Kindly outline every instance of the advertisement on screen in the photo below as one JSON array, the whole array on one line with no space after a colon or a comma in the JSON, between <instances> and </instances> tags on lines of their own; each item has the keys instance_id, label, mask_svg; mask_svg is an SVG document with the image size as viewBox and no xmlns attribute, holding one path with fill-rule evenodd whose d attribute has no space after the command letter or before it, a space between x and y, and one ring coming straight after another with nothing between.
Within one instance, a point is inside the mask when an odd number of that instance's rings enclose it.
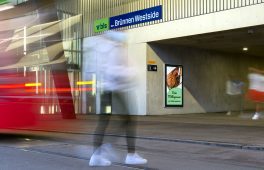
<instances>
[{"instance_id":1,"label":"advertisement on screen","mask_svg":"<svg viewBox=\"0 0 264 170\"><path fill-rule=\"evenodd\" d=\"M165 67L165 107L183 107L183 69L182 65L172 65L166 64Z\"/></svg>"}]
</instances>

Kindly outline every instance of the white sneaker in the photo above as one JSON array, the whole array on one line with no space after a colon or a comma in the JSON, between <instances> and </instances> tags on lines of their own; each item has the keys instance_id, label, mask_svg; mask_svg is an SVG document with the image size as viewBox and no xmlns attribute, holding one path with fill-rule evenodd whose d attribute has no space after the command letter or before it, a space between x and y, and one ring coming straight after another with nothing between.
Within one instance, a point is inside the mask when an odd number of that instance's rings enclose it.
<instances>
[{"instance_id":1,"label":"white sneaker","mask_svg":"<svg viewBox=\"0 0 264 170\"><path fill-rule=\"evenodd\" d=\"M89 164L89 166L109 166L111 165L111 161L108 160L102 156L95 153L94 153L90 159Z\"/></svg>"},{"instance_id":2,"label":"white sneaker","mask_svg":"<svg viewBox=\"0 0 264 170\"><path fill-rule=\"evenodd\" d=\"M256 112L252 118L252 120L256 120L260 118L260 113Z\"/></svg>"},{"instance_id":3,"label":"white sneaker","mask_svg":"<svg viewBox=\"0 0 264 170\"><path fill-rule=\"evenodd\" d=\"M231 111L229 111L225 114L228 116L232 115L231 114Z\"/></svg>"},{"instance_id":4,"label":"white sneaker","mask_svg":"<svg viewBox=\"0 0 264 170\"><path fill-rule=\"evenodd\" d=\"M128 153L125 160L125 164L135 165L138 164L146 164L147 162L147 160L143 158L136 153Z\"/></svg>"}]
</instances>

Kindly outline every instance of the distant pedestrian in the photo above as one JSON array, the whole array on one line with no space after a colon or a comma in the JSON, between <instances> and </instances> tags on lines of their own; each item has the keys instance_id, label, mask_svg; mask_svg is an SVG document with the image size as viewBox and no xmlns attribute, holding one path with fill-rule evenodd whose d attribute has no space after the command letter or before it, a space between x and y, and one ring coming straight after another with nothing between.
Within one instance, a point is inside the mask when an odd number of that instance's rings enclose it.
<instances>
[{"instance_id":1,"label":"distant pedestrian","mask_svg":"<svg viewBox=\"0 0 264 170\"><path fill-rule=\"evenodd\" d=\"M229 116L232 114L232 102L235 102L235 97L240 95L240 113L242 113L243 103L242 96L241 96L243 93L244 82L242 81L236 76L230 74L229 76L228 74L228 80L226 82L226 94L228 95L228 99L226 101L228 105L228 112L225 114Z\"/></svg>"},{"instance_id":2,"label":"distant pedestrian","mask_svg":"<svg viewBox=\"0 0 264 170\"><path fill-rule=\"evenodd\" d=\"M252 118L254 120L256 120L260 118L261 114L261 106L264 102L264 71L256 68L250 67L249 70L249 76L248 74L249 82L249 86L248 95L249 99L250 99L256 103L256 111Z\"/></svg>"}]
</instances>

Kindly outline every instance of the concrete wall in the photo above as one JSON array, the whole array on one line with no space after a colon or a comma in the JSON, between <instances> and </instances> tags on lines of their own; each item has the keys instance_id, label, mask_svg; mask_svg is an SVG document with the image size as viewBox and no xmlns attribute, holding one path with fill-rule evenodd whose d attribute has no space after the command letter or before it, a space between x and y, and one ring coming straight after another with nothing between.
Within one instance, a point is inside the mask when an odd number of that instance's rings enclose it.
<instances>
[{"instance_id":1,"label":"concrete wall","mask_svg":"<svg viewBox=\"0 0 264 170\"><path fill-rule=\"evenodd\" d=\"M131 110L137 115L146 115L147 109L147 84L146 80L147 76L146 64L147 66L146 60L147 48L147 44L145 43L139 43L137 44L129 44L128 47L128 55L129 63L130 63L135 66L137 70L138 80L137 79L138 84L137 88L129 95L129 99L131 103L130 106L137 106Z\"/></svg>"},{"instance_id":2,"label":"concrete wall","mask_svg":"<svg viewBox=\"0 0 264 170\"><path fill-rule=\"evenodd\" d=\"M247 89L248 81L247 79L248 67L251 66L262 68L264 67L264 58L261 58L252 56L228 54L211 51L182 47L168 45L152 44L147 47L147 60L155 60L158 66L158 72L147 72L147 114L155 115L185 113L221 112L230 110L239 111L240 107L241 96L230 96L226 94L226 82L229 78L229 75L246 83L245 90ZM164 108L164 63L169 64L176 64L183 65L184 77L183 76L184 86L184 108ZM253 103L246 100L245 101L244 109L254 109ZM243 99L246 96L242 95Z\"/></svg>"},{"instance_id":3,"label":"concrete wall","mask_svg":"<svg viewBox=\"0 0 264 170\"><path fill-rule=\"evenodd\" d=\"M130 41L133 43L137 43L148 42L167 39L207 33L221 31L240 28L253 26L260 25L264 25L264 17L263 13L264 9L264 3L260 4L230 10L217 12L215 13L204 15L183 19L167 22L159 24L152 25L145 27L141 27L129 30L130 34Z\"/></svg>"}]
</instances>

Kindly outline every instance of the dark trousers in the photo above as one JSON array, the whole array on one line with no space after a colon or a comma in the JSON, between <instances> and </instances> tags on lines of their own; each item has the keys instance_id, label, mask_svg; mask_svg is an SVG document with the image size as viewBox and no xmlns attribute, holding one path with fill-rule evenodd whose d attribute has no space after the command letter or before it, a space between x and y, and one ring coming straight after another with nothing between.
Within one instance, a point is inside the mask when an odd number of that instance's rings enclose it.
<instances>
[{"instance_id":1,"label":"dark trousers","mask_svg":"<svg viewBox=\"0 0 264 170\"><path fill-rule=\"evenodd\" d=\"M95 130L94 145L95 150L102 145L105 133L106 130L110 122L113 122L118 123L119 126L117 130L118 132L119 133L124 131L126 135L127 147L128 152L130 153L134 153L135 151L135 142L136 128L135 130L136 123L135 119L130 115L130 112L128 108L127 103L125 99L125 95L124 92L113 92L111 93L115 95L115 100L118 104L119 106L124 108L123 109L124 113L121 113L116 116L117 119L115 121L111 120L112 115L110 114L103 114L99 115L97 126Z\"/></svg>"}]
</instances>

